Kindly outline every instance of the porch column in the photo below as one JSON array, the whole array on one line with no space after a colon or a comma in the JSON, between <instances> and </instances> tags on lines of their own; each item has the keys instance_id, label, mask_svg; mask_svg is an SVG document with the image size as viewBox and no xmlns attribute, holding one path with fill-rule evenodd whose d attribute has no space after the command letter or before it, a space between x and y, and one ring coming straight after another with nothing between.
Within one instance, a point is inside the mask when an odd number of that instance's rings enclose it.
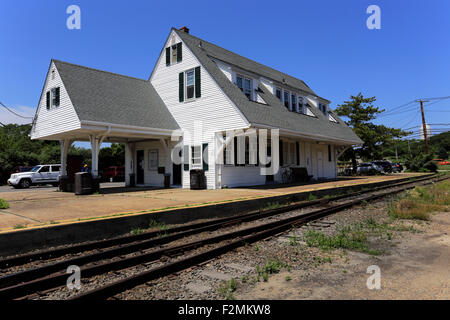
<instances>
[{"instance_id":1,"label":"porch column","mask_svg":"<svg viewBox=\"0 0 450 320\"><path fill-rule=\"evenodd\" d=\"M97 177L98 175L98 159L99 151L101 144L106 136L96 136L90 135L91 150L92 168L91 173L93 177Z\"/></svg>"},{"instance_id":2,"label":"porch column","mask_svg":"<svg viewBox=\"0 0 450 320\"><path fill-rule=\"evenodd\" d=\"M130 186L130 174L134 173L134 160L133 162L134 156L134 143L129 142L125 142L125 180L126 186Z\"/></svg>"},{"instance_id":3,"label":"porch column","mask_svg":"<svg viewBox=\"0 0 450 320\"><path fill-rule=\"evenodd\" d=\"M67 159L68 151L70 147L73 142L73 140L67 139L63 139L65 140L60 140L60 145L61 149L60 156L61 170L61 174L62 176L66 176L67 174Z\"/></svg>"}]
</instances>

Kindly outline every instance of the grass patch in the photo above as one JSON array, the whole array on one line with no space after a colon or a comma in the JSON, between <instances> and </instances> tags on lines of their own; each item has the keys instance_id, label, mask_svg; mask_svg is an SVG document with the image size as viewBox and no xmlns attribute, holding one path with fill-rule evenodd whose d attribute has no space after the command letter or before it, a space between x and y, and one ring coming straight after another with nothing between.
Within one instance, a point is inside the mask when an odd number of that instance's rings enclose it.
<instances>
[{"instance_id":1,"label":"grass patch","mask_svg":"<svg viewBox=\"0 0 450 320\"><path fill-rule=\"evenodd\" d=\"M282 207L282 205L280 203L276 202L272 203L268 203L263 209L264 210L269 210L276 209Z\"/></svg>"},{"instance_id":2,"label":"grass patch","mask_svg":"<svg viewBox=\"0 0 450 320\"><path fill-rule=\"evenodd\" d=\"M222 282L222 283L219 287L218 292L227 300L234 300L233 292L236 290L236 281L233 277L231 280L227 282L227 281Z\"/></svg>"},{"instance_id":3,"label":"grass patch","mask_svg":"<svg viewBox=\"0 0 450 320\"><path fill-rule=\"evenodd\" d=\"M407 192L402 196L388 206L388 214L392 217L398 219L407 219L430 220L430 214L434 212L443 211L449 211L450 201L450 181L445 181L426 187L416 187L412 190Z\"/></svg>"},{"instance_id":4,"label":"grass patch","mask_svg":"<svg viewBox=\"0 0 450 320\"><path fill-rule=\"evenodd\" d=\"M307 200L309 201L313 201L317 199L317 196L316 196L311 193L309 193Z\"/></svg>"},{"instance_id":5,"label":"grass patch","mask_svg":"<svg viewBox=\"0 0 450 320\"><path fill-rule=\"evenodd\" d=\"M22 229L26 227L23 225L17 224L19 225L16 225L12 228L15 229Z\"/></svg>"},{"instance_id":6,"label":"grass patch","mask_svg":"<svg viewBox=\"0 0 450 320\"><path fill-rule=\"evenodd\" d=\"M0 199L0 209L8 209L9 207L9 205L7 201L3 199Z\"/></svg>"},{"instance_id":7,"label":"grass patch","mask_svg":"<svg viewBox=\"0 0 450 320\"><path fill-rule=\"evenodd\" d=\"M150 220L149 225L149 229L157 229L161 231L167 231L169 228L166 224L162 222L158 222L154 220Z\"/></svg>"},{"instance_id":8,"label":"grass patch","mask_svg":"<svg viewBox=\"0 0 450 320\"><path fill-rule=\"evenodd\" d=\"M265 282L269 280L268 279L269 274L279 273L282 268L288 268L289 270L289 266L280 260L279 258L275 259L269 258L263 266L257 266L256 269L258 275L256 280L260 281L261 276Z\"/></svg>"},{"instance_id":9,"label":"grass patch","mask_svg":"<svg viewBox=\"0 0 450 320\"><path fill-rule=\"evenodd\" d=\"M144 233L147 230L145 229L140 228L136 228L134 229L133 229L129 232L133 235L136 235Z\"/></svg>"},{"instance_id":10,"label":"grass patch","mask_svg":"<svg viewBox=\"0 0 450 320\"><path fill-rule=\"evenodd\" d=\"M324 234L320 232L313 230L308 230L305 235L306 239L306 244L311 247L318 247L323 250L326 251L337 249L346 249L358 251L376 255L382 253L378 250L373 250L369 249L368 245L368 241L366 232L357 226L346 226L339 231L336 235L330 236Z\"/></svg>"}]
</instances>

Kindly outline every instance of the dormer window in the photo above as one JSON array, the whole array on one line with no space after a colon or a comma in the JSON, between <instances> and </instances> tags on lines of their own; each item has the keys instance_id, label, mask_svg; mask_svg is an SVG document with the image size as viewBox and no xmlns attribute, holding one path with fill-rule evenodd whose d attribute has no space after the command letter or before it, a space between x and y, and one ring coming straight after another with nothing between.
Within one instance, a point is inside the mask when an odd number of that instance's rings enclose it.
<instances>
[{"instance_id":1,"label":"dormer window","mask_svg":"<svg viewBox=\"0 0 450 320\"><path fill-rule=\"evenodd\" d=\"M319 103L319 109L325 116L327 113L327 106L324 104Z\"/></svg>"},{"instance_id":2,"label":"dormer window","mask_svg":"<svg viewBox=\"0 0 450 320\"><path fill-rule=\"evenodd\" d=\"M304 108L303 97L299 96L298 99L298 103L297 107L296 112L300 113L305 114Z\"/></svg>"},{"instance_id":3,"label":"dormer window","mask_svg":"<svg viewBox=\"0 0 450 320\"><path fill-rule=\"evenodd\" d=\"M166 66L169 66L177 63L182 61L182 44L181 42L166 48Z\"/></svg>"},{"instance_id":4,"label":"dormer window","mask_svg":"<svg viewBox=\"0 0 450 320\"><path fill-rule=\"evenodd\" d=\"M296 95L292 94L291 97L291 106L290 111L294 111L296 110L297 102Z\"/></svg>"},{"instance_id":5,"label":"dormer window","mask_svg":"<svg viewBox=\"0 0 450 320\"><path fill-rule=\"evenodd\" d=\"M289 105L290 105L289 101L289 97L290 95L289 91L284 91L284 103L285 107L289 109Z\"/></svg>"},{"instance_id":6,"label":"dormer window","mask_svg":"<svg viewBox=\"0 0 450 320\"><path fill-rule=\"evenodd\" d=\"M236 84L243 93L247 96L249 100L252 100L252 80L238 75L236 78Z\"/></svg>"},{"instance_id":7,"label":"dormer window","mask_svg":"<svg viewBox=\"0 0 450 320\"><path fill-rule=\"evenodd\" d=\"M280 99L281 100L282 100L281 93L281 89L280 88L276 88L276 97Z\"/></svg>"}]
</instances>

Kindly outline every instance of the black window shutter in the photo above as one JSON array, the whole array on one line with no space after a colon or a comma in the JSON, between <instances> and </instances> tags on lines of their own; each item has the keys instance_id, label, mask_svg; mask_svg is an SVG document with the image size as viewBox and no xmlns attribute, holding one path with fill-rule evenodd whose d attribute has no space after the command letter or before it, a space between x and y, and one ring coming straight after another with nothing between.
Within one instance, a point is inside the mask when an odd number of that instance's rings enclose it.
<instances>
[{"instance_id":1,"label":"black window shutter","mask_svg":"<svg viewBox=\"0 0 450 320\"><path fill-rule=\"evenodd\" d=\"M170 64L170 47L167 47L166 50L166 66L169 66Z\"/></svg>"},{"instance_id":2,"label":"black window shutter","mask_svg":"<svg viewBox=\"0 0 450 320\"><path fill-rule=\"evenodd\" d=\"M200 67L196 67L195 70L195 97L197 98L201 97L201 86L200 71Z\"/></svg>"},{"instance_id":3,"label":"black window shutter","mask_svg":"<svg viewBox=\"0 0 450 320\"><path fill-rule=\"evenodd\" d=\"M328 145L328 161L331 162L332 161L331 152L331 145Z\"/></svg>"},{"instance_id":4,"label":"black window shutter","mask_svg":"<svg viewBox=\"0 0 450 320\"><path fill-rule=\"evenodd\" d=\"M283 143L281 139L279 141L279 161L281 167L283 164Z\"/></svg>"},{"instance_id":5,"label":"black window shutter","mask_svg":"<svg viewBox=\"0 0 450 320\"><path fill-rule=\"evenodd\" d=\"M183 149L183 153L184 171L188 171L189 169L189 146L185 145L184 145Z\"/></svg>"},{"instance_id":6,"label":"black window shutter","mask_svg":"<svg viewBox=\"0 0 450 320\"><path fill-rule=\"evenodd\" d=\"M50 109L50 93L48 90L46 93L46 108L49 109Z\"/></svg>"},{"instance_id":7,"label":"black window shutter","mask_svg":"<svg viewBox=\"0 0 450 320\"><path fill-rule=\"evenodd\" d=\"M259 166L260 165L259 152L259 138L257 134L257 140L256 138L257 144L257 149L256 147L257 157L257 161L256 166Z\"/></svg>"},{"instance_id":8,"label":"black window shutter","mask_svg":"<svg viewBox=\"0 0 450 320\"><path fill-rule=\"evenodd\" d=\"M60 104L60 87L57 87L55 90L55 94L56 106L59 106Z\"/></svg>"},{"instance_id":9,"label":"black window shutter","mask_svg":"<svg viewBox=\"0 0 450 320\"><path fill-rule=\"evenodd\" d=\"M179 102L183 102L184 100L184 72L180 72L182 73L179 73Z\"/></svg>"},{"instance_id":10,"label":"black window shutter","mask_svg":"<svg viewBox=\"0 0 450 320\"><path fill-rule=\"evenodd\" d=\"M181 62L182 60L182 44L181 42L177 44L177 62Z\"/></svg>"},{"instance_id":11,"label":"black window shutter","mask_svg":"<svg viewBox=\"0 0 450 320\"><path fill-rule=\"evenodd\" d=\"M206 158L208 162L209 160L208 153L208 143L203 143L202 146L203 154L202 152L203 169L204 171L208 171L209 169L209 163L205 161Z\"/></svg>"},{"instance_id":12,"label":"black window shutter","mask_svg":"<svg viewBox=\"0 0 450 320\"><path fill-rule=\"evenodd\" d=\"M300 165L300 157L299 142L296 142L296 159L297 165Z\"/></svg>"},{"instance_id":13,"label":"black window shutter","mask_svg":"<svg viewBox=\"0 0 450 320\"><path fill-rule=\"evenodd\" d=\"M237 163L237 137L234 137L234 166L235 166L239 165Z\"/></svg>"}]
</instances>

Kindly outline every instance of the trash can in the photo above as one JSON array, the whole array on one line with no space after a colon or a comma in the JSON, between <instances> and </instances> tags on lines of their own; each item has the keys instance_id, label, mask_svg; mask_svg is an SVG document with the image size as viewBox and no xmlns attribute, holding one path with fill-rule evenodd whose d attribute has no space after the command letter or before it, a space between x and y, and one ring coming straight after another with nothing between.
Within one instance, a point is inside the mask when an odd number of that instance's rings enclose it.
<instances>
[{"instance_id":1,"label":"trash can","mask_svg":"<svg viewBox=\"0 0 450 320\"><path fill-rule=\"evenodd\" d=\"M190 171L190 189L196 190L197 189L206 189L206 179L205 175L204 170L194 169Z\"/></svg>"},{"instance_id":2,"label":"trash can","mask_svg":"<svg viewBox=\"0 0 450 320\"><path fill-rule=\"evenodd\" d=\"M164 188L170 188L170 177L171 177L170 173L165 173L164 176Z\"/></svg>"},{"instance_id":3,"label":"trash can","mask_svg":"<svg viewBox=\"0 0 450 320\"><path fill-rule=\"evenodd\" d=\"M92 194L93 193L92 184L92 176L90 173L86 172L79 172L75 173L75 194L78 195Z\"/></svg>"},{"instance_id":4,"label":"trash can","mask_svg":"<svg viewBox=\"0 0 450 320\"><path fill-rule=\"evenodd\" d=\"M135 174L133 173L129 175L130 179L129 183L129 187L135 187Z\"/></svg>"},{"instance_id":5,"label":"trash can","mask_svg":"<svg viewBox=\"0 0 450 320\"><path fill-rule=\"evenodd\" d=\"M65 192L67 192L69 188L68 187L69 181L69 177L67 176L60 176L59 185L59 190Z\"/></svg>"}]
</instances>

